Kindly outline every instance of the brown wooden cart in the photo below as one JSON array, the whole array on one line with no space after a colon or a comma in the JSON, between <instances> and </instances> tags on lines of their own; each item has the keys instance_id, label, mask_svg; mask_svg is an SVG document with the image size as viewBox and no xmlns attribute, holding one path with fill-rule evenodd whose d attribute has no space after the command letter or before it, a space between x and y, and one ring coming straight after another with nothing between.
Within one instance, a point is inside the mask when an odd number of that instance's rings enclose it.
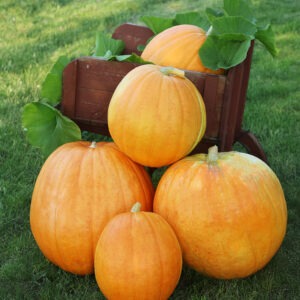
<instances>
[{"instance_id":1,"label":"brown wooden cart","mask_svg":"<svg viewBox=\"0 0 300 300\"><path fill-rule=\"evenodd\" d=\"M234 143L238 142L244 146L249 153L267 161L266 155L254 134L242 129L242 123L254 44L252 43L245 60L240 64L228 70L227 75L215 75L186 70L186 75L196 86L203 97L206 106L207 116L207 129L204 137L192 152L205 152L211 145L218 145L219 151L231 151ZM112 95L119 82L129 71L138 66L138 64L126 62L108 61L101 60L94 57L83 57L76 59L66 66L63 75L63 95L61 106L62 113L76 122L81 129L109 136L107 121L107 110ZM127 23L117 27L113 34L114 38L123 40L125 44L124 54L140 53L137 49L137 45L143 45L154 34L149 28Z\"/></svg>"}]
</instances>

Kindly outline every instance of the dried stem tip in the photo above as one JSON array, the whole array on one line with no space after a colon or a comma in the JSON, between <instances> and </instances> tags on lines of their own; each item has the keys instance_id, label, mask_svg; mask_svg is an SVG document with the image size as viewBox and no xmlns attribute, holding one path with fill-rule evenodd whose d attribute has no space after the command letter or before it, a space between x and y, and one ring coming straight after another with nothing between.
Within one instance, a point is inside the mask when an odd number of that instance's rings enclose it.
<instances>
[{"instance_id":1,"label":"dried stem tip","mask_svg":"<svg viewBox=\"0 0 300 300\"><path fill-rule=\"evenodd\" d=\"M165 75L170 76L177 76L181 78L185 78L185 72L182 70L172 67L162 67L161 69L160 67L160 71Z\"/></svg>"},{"instance_id":2,"label":"dried stem tip","mask_svg":"<svg viewBox=\"0 0 300 300\"><path fill-rule=\"evenodd\" d=\"M140 202L136 202L131 209L131 212L136 213L136 212L140 212L141 207L141 203Z\"/></svg>"},{"instance_id":3,"label":"dried stem tip","mask_svg":"<svg viewBox=\"0 0 300 300\"><path fill-rule=\"evenodd\" d=\"M217 162L218 158L218 148L215 144L214 146L210 147L208 150L207 162L210 164Z\"/></svg>"},{"instance_id":4,"label":"dried stem tip","mask_svg":"<svg viewBox=\"0 0 300 300\"><path fill-rule=\"evenodd\" d=\"M96 147L97 142L96 141L92 141L91 145L88 147L95 149Z\"/></svg>"}]
</instances>

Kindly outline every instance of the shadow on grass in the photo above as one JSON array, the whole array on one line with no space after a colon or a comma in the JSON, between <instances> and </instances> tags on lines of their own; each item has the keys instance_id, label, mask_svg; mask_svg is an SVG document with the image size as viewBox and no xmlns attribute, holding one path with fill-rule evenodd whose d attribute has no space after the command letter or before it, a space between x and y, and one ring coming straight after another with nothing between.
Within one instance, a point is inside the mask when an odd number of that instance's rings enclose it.
<instances>
[{"instance_id":1,"label":"shadow on grass","mask_svg":"<svg viewBox=\"0 0 300 300\"><path fill-rule=\"evenodd\" d=\"M55 5L64 6L69 4L75 0L54 0L48 1L32 0L30 1L11 1L7 3L1 3L0 7L3 9L13 9L17 7L21 8L24 12L24 13L28 15L32 15L44 10L45 6L50 4Z\"/></svg>"},{"instance_id":2,"label":"shadow on grass","mask_svg":"<svg viewBox=\"0 0 300 300\"><path fill-rule=\"evenodd\" d=\"M56 51L61 48L67 47L81 40L91 39L96 37L96 32L102 30L108 34L112 34L115 28L125 22L129 21L130 15L134 15L138 12L129 8L101 18L93 17L80 18L77 22L76 27L70 28L63 31L53 31L50 33L43 33L45 26L35 26L27 33L28 41L12 49L4 49L2 56L3 63L0 67L0 71L18 72L22 69L26 69L29 65L36 64L48 64L49 57ZM92 50L95 45L94 40L92 43L86 46L87 52L82 55L91 55ZM68 26L67 19L61 26ZM60 26L56 24L55 26L58 30ZM36 40L35 37L39 37Z\"/></svg>"}]
</instances>

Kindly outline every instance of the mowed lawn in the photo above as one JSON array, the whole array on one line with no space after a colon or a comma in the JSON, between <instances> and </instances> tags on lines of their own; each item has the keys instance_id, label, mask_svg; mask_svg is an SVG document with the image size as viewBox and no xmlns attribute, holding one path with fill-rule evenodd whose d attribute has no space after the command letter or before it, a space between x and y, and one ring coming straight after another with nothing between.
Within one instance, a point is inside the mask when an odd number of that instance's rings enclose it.
<instances>
[{"instance_id":1,"label":"mowed lawn","mask_svg":"<svg viewBox=\"0 0 300 300\"><path fill-rule=\"evenodd\" d=\"M139 18L143 15L172 16L179 12L195 10L203 11L207 6L220 7L223 2L214 0L205 1L201 0L190 1L182 0L90 0L84 1L72 0L51 1L29 0L23 1L1 0L0 5L0 299L104 299L96 283L94 276L76 276L63 271L46 260L38 248L31 233L29 223L29 213L31 196L35 181L44 160L39 150L32 147L27 141L21 125L21 114L23 106L27 103L38 100L41 84L50 68L60 55L76 57L90 54L95 44L95 35L97 31L112 33L117 26L125 22L140 23ZM299 161L300 135L299 131L300 111L299 73L300 49L299 31L300 27L300 2L293 0L252 0L257 18L261 21L271 21L279 50L279 55L274 60L257 42L254 53L243 126L255 133L267 154L269 164L277 175L283 186L288 207L288 224L286 237L279 251L266 267L249 278L227 281L207 278L185 267L180 282L170 299L300 299L300 246ZM235 149L243 151L238 144Z\"/></svg>"}]
</instances>

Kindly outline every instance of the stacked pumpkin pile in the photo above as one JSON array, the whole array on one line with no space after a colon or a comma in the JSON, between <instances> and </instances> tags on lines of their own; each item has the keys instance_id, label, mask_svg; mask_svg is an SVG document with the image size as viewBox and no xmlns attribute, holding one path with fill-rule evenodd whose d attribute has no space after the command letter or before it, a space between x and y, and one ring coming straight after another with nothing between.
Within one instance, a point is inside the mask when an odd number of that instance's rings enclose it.
<instances>
[{"instance_id":1,"label":"stacked pumpkin pile","mask_svg":"<svg viewBox=\"0 0 300 300\"><path fill-rule=\"evenodd\" d=\"M248 154L236 152L219 153L216 146L210 148L208 153L187 156L203 137L206 125L205 107L201 95L191 81L186 78L183 69L202 70L197 48L184 53L193 53L191 59L182 64L184 57L179 60L180 66L176 65L177 60L164 62L169 55L158 53L159 62L155 62L155 56L149 54L153 43L159 41L159 34L147 46L142 56L154 61L157 65L145 65L135 68L124 77L113 94L108 111L108 126L114 142L91 143L84 141L65 144L52 153L46 161L37 179L33 194L30 215L31 228L35 239L43 254L52 262L67 271L83 275L95 272L98 285L105 296L109 299L167 299L173 292L179 280L183 262L197 271L208 276L226 279L247 277L264 267L278 250L285 235L287 218L286 204L280 183L273 171L262 161ZM170 166L161 178L155 190L144 166L153 167ZM164 48L174 49L171 38ZM203 34L198 33L199 38L203 38Z\"/></svg>"}]
</instances>

